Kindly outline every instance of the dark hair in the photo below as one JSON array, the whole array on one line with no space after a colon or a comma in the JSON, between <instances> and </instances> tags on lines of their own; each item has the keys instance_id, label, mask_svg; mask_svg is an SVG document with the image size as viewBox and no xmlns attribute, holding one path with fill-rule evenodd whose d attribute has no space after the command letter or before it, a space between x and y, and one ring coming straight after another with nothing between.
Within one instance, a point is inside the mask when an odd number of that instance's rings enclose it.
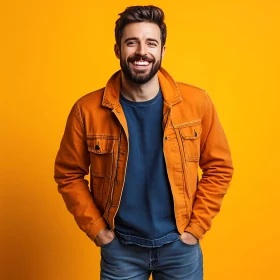
<instances>
[{"instance_id":1,"label":"dark hair","mask_svg":"<svg viewBox=\"0 0 280 280\"><path fill-rule=\"evenodd\" d=\"M121 39L123 34L123 30L126 25L130 23L139 22L149 22L157 24L159 26L161 33L161 37L162 47L165 45L167 32L166 28L166 24L164 22L164 13L160 8L155 6L150 5L148 6L135 6L127 7L124 12L120 13L119 16L120 16L115 25L115 38L116 42L120 47Z\"/></svg>"}]
</instances>

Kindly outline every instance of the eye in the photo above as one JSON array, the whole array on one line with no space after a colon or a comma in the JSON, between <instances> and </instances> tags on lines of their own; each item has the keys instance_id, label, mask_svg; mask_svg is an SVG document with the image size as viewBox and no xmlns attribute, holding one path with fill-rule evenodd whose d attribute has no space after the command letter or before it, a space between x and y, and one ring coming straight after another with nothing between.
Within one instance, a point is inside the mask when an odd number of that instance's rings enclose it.
<instances>
[{"instance_id":1,"label":"eye","mask_svg":"<svg viewBox=\"0 0 280 280\"><path fill-rule=\"evenodd\" d=\"M157 45L157 43L155 42L148 42L148 45L152 47L156 47Z\"/></svg>"},{"instance_id":2,"label":"eye","mask_svg":"<svg viewBox=\"0 0 280 280\"><path fill-rule=\"evenodd\" d=\"M136 41L131 41L127 42L127 44L128 46L132 46L136 44Z\"/></svg>"}]
</instances>

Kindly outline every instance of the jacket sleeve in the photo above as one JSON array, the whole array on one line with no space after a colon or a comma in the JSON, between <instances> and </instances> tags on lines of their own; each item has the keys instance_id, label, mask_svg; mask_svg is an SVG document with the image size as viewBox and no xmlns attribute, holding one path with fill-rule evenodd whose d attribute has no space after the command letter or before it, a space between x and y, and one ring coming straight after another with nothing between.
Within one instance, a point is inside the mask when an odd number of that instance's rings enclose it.
<instances>
[{"instance_id":1,"label":"jacket sleeve","mask_svg":"<svg viewBox=\"0 0 280 280\"><path fill-rule=\"evenodd\" d=\"M233 173L233 168L230 151L226 137L213 104L208 95L205 92L205 101L204 114L202 120L201 145L200 143L201 155L199 163L202 173L202 177L198 184L191 216L190 221L185 231L189 232L199 239L210 229L212 220L220 210L222 200L228 189Z\"/></svg>"},{"instance_id":2,"label":"jacket sleeve","mask_svg":"<svg viewBox=\"0 0 280 280\"><path fill-rule=\"evenodd\" d=\"M77 102L73 107L68 117L65 130L55 162L54 178L58 186L58 191L62 196L69 212L72 213L79 227L93 240L101 230L107 226L107 223L100 213L95 204L88 186L88 182L84 177L89 173L90 157L87 147L86 138L83 121L80 112L79 103Z\"/></svg>"}]
</instances>

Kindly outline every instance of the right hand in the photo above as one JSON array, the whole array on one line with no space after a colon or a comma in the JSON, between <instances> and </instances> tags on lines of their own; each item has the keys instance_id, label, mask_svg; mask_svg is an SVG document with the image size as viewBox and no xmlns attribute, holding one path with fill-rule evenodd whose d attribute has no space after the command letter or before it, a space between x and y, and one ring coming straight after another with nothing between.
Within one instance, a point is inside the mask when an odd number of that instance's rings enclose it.
<instances>
[{"instance_id":1,"label":"right hand","mask_svg":"<svg viewBox=\"0 0 280 280\"><path fill-rule=\"evenodd\" d=\"M192 234L188 232L184 232L180 237L180 238L182 242L187 244L190 245L194 245L198 243L198 239L192 235Z\"/></svg>"},{"instance_id":2,"label":"right hand","mask_svg":"<svg viewBox=\"0 0 280 280\"><path fill-rule=\"evenodd\" d=\"M115 237L116 236L114 231L113 231L108 228L103 228L98 234L94 240L95 244L99 247L110 243Z\"/></svg>"}]
</instances>

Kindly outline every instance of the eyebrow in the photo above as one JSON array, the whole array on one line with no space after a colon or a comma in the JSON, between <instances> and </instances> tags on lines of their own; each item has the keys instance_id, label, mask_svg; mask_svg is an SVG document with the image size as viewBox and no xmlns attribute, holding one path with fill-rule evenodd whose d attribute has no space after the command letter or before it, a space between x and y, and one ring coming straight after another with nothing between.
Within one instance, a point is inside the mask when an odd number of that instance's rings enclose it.
<instances>
[{"instance_id":1,"label":"eyebrow","mask_svg":"<svg viewBox=\"0 0 280 280\"><path fill-rule=\"evenodd\" d=\"M131 40L135 40L139 41L139 38L135 37L127 37L129 38L125 39L124 43L126 43ZM151 41L155 42L159 44L158 40L151 38L147 38L147 41Z\"/></svg>"}]
</instances>

